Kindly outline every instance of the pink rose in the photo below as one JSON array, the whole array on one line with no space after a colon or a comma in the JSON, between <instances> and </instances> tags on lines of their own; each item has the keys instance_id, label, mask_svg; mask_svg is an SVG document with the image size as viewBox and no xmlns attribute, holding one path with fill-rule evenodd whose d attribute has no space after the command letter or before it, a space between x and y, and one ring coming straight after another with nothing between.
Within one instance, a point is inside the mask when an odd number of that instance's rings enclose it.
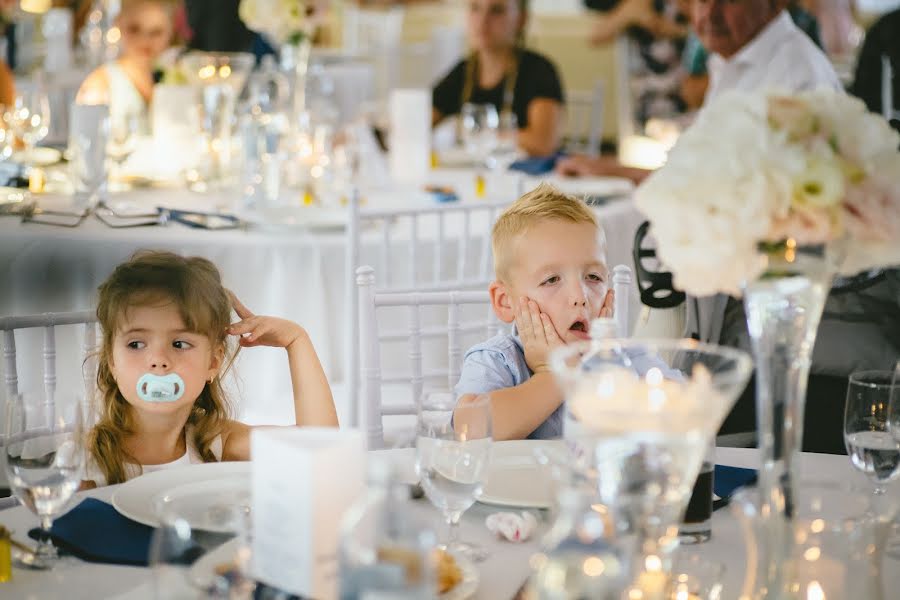
<instances>
[{"instance_id":1,"label":"pink rose","mask_svg":"<svg viewBox=\"0 0 900 600\"><path fill-rule=\"evenodd\" d=\"M850 187L843 203L843 215L846 228L851 237L871 241L888 241L900 239L900 190L892 188L890 184L869 179L860 185Z\"/></svg>"}]
</instances>

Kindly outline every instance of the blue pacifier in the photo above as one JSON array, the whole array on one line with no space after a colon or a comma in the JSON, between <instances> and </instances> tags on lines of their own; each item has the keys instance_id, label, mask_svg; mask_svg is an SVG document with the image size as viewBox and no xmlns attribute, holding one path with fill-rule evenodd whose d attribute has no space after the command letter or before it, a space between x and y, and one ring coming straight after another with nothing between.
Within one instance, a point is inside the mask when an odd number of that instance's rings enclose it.
<instances>
[{"instance_id":1,"label":"blue pacifier","mask_svg":"<svg viewBox=\"0 0 900 600\"><path fill-rule=\"evenodd\" d=\"M140 377L137 383L137 394L143 400L149 402L174 402L181 398L184 393L185 386L184 382L180 376L174 373L161 376L150 373L147 373Z\"/></svg>"}]
</instances>

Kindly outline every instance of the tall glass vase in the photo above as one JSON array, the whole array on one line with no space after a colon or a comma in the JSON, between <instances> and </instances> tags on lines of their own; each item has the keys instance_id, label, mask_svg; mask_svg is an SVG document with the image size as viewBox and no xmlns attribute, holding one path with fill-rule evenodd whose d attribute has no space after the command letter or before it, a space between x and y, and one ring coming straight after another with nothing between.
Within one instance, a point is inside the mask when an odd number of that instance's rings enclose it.
<instances>
[{"instance_id":1,"label":"tall glass vase","mask_svg":"<svg viewBox=\"0 0 900 600\"><path fill-rule=\"evenodd\" d=\"M289 112L292 125L296 127L298 121L306 109L306 101L305 92L307 75L311 50L311 42L308 36L302 35L285 43L279 50L279 63L280 69L289 80L290 100Z\"/></svg>"},{"instance_id":2,"label":"tall glass vase","mask_svg":"<svg viewBox=\"0 0 900 600\"><path fill-rule=\"evenodd\" d=\"M759 279L744 286L744 305L756 370L756 413L762 462L759 477L761 513L767 516L768 523L762 529L768 533L760 540L767 565L761 565L771 589L778 589L782 576L783 552L788 550L790 525L793 521L797 499L797 471L802 442L806 389L815 337L834 273L833 249L826 246L799 246L792 240L764 247L768 262L767 269Z\"/></svg>"}]
</instances>

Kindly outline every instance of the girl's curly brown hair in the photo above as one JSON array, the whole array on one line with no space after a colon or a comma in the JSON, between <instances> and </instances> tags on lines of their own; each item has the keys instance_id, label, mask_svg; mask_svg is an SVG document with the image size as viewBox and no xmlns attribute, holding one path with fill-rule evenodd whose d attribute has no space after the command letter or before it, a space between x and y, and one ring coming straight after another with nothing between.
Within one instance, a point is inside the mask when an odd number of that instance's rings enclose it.
<instances>
[{"instance_id":1,"label":"girl's curly brown hair","mask_svg":"<svg viewBox=\"0 0 900 600\"><path fill-rule=\"evenodd\" d=\"M213 353L221 353L225 358L219 374L206 385L194 404L187 423L192 433L192 443L205 462L217 461L211 449L212 443L222 432L233 411L222 389L221 380L234 358L235 352L228 349L226 331L231 321L231 299L214 264L205 258L180 256L174 253L157 251L141 251L119 266L100 287L96 314L102 330L102 344L99 354L97 381L100 397L99 417L88 438L88 451L109 484L122 483L128 478L126 463L137 463L125 449L125 438L136 433L132 408L120 391L110 368L114 338L128 310L133 307L157 305L168 301L176 305L187 329L208 336Z\"/></svg>"}]
</instances>

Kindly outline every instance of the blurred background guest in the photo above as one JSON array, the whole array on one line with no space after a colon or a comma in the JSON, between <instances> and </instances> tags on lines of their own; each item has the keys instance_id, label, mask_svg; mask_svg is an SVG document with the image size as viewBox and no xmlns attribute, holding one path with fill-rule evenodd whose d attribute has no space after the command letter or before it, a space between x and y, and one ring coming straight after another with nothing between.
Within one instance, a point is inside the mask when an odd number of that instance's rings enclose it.
<instances>
[{"instance_id":1,"label":"blurred background guest","mask_svg":"<svg viewBox=\"0 0 900 600\"><path fill-rule=\"evenodd\" d=\"M532 156L550 156L560 148L563 122L563 91L556 67L544 56L524 48L523 38L527 17L527 0L471 0L467 7L466 26L472 53L453 68L432 90L433 123L437 124L446 117L458 114L465 103L494 104L499 115L514 113L518 128L517 142L520 149Z\"/></svg>"},{"instance_id":2,"label":"blurred background guest","mask_svg":"<svg viewBox=\"0 0 900 600\"><path fill-rule=\"evenodd\" d=\"M193 33L189 48L205 51L228 52L250 51L257 36L245 26L238 16L238 8L241 0L185 0L188 23Z\"/></svg>"},{"instance_id":3,"label":"blurred background guest","mask_svg":"<svg viewBox=\"0 0 900 600\"><path fill-rule=\"evenodd\" d=\"M140 133L149 133L149 113L148 109L153 93L155 62L170 45L174 30L173 19L178 4L168 0L124 0L116 22L121 32L121 51L118 58L99 67L87 76L78 93L79 100L85 102L100 102L104 100L109 104L111 119L116 123L133 117L138 120Z\"/></svg>"},{"instance_id":4,"label":"blurred background guest","mask_svg":"<svg viewBox=\"0 0 900 600\"><path fill-rule=\"evenodd\" d=\"M900 99L900 8L882 16L869 30L858 59L850 92L863 100L871 111L887 115L893 127L900 132L900 117L896 108ZM884 107L882 103L883 95L883 71L885 58L890 66L893 76L890 81L890 96L893 100L893 106Z\"/></svg>"},{"instance_id":5,"label":"blurred background guest","mask_svg":"<svg viewBox=\"0 0 900 600\"><path fill-rule=\"evenodd\" d=\"M744 0L737 2L714 0L692 0L691 23L701 43L712 53L709 59L710 87L703 97L704 104L725 91L756 91L776 86L791 92L822 87L840 88L840 82L827 57L793 22L787 10L788 0ZM621 175L639 181L650 172L642 169L626 168L611 157L593 157L578 155L560 160L556 169L566 175Z\"/></svg>"},{"instance_id":6,"label":"blurred background guest","mask_svg":"<svg viewBox=\"0 0 900 600\"><path fill-rule=\"evenodd\" d=\"M14 77L12 72L4 60L0 59L0 105L5 106L11 106L15 97L15 86Z\"/></svg>"},{"instance_id":7,"label":"blurred background guest","mask_svg":"<svg viewBox=\"0 0 900 600\"><path fill-rule=\"evenodd\" d=\"M595 17L589 41L596 45L610 43L621 35L626 35L629 42L629 51L627 55L629 88L633 105L632 122L627 129L644 134L650 119L677 120L685 111L686 106L680 95L680 86L682 78L681 59L688 30L687 4L682 0L602 0L589 3L600 13Z\"/></svg>"},{"instance_id":8,"label":"blurred background guest","mask_svg":"<svg viewBox=\"0 0 900 600\"><path fill-rule=\"evenodd\" d=\"M693 31L688 37L683 57L683 62L685 74L681 84L680 97L683 98L688 108L692 110L698 109L702 104L709 83L707 65L709 53ZM818 47L822 48L819 25L815 16L795 0L788 3L787 10L797 27L806 33Z\"/></svg>"}]
</instances>

